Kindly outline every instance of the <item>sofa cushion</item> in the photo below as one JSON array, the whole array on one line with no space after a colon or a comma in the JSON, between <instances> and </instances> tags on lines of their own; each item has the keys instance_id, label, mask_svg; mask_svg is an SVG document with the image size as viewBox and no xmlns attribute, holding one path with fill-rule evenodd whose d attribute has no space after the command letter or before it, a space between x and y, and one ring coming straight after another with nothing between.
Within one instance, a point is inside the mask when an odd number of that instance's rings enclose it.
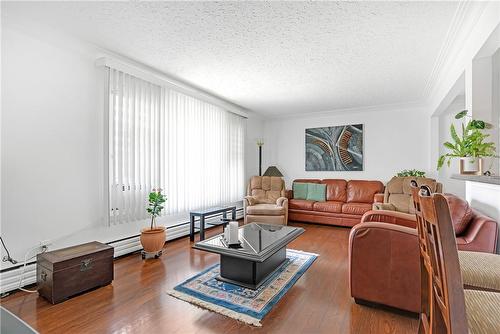
<instances>
[{"instance_id":1,"label":"sofa cushion","mask_svg":"<svg viewBox=\"0 0 500 334\"><path fill-rule=\"evenodd\" d=\"M410 176L406 177L400 177L394 176L387 184L387 192L391 194L405 194L410 195L412 194L411 187L411 181L416 180L419 187L422 185L426 185L429 186L432 192L436 192L437 184L436 180L434 179L422 177L414 177Z\"/></svg>"},{"instance_id":2,"label":"sofa cushion","mask_svg":"<svg viewBox=\"0 0 500 334\"><path fill-rule=\"evenodd\" d=\"M367 203L359 203L349 202L351 203L346 203L342 205L342 213L349 214L359 215L363 215L366 212L372 209L372 205Z\"/></svg>"},{"instance_id":3,"label":"sofa cushion","mask_svg":"<svg viewBox=\"0 0 500 334\"><path fill-rule=\"evenodd\" d=\"M267 200L264 202L271 203L275 203L277 199L281 197L281 191L274 190L270 190L266 192Z\"/></svg>"},{"instance_id":4,"label":"sofa cushion","mask_svg":"<svg viewBox=\"0 0 500 334\"><path fill-rule=\"evenodd\" d=\"M253 176L250 180L249 188L246 195L256 196L258 203L275 203L278 198L282 196L282 190L284 193L284 182L281 177L259 176Z\"/></svg>"},{"instance_id":5,"label":"sofa cushion","mask_svg":"<svg viewBox=\"0 0 500 334\"><path fill-rule=\"evenodd\" d=\"M296 179L292 182L296 183L294 182L303 183L321 183L321 180L319 179Z\"/></svg>"},{"instance_id":6,"label":"sofa cushion","mask_svg":"<svg viewBox=\"0 0 500 334\"><path fill-rule=\"evenodd\" d=\"M307 197L308 185L307 183L294 182L292 186L293 192L293 197L296 199L304 199L304 201Z\"/></svg>"},{"instance_id":7,"label":"sofa cushion","mask_svg":"<svg viewBox=\"0 0 500 334\"><path fill-rule=\"evenodd\" d=\"M275 204L258 204L251 206L247 206L246 211L247 214L254 215L268 215L275 216L284 215L286 210L282 207L278 206Z\"/></svg>"},{"instance_id":8,"label":"sofa cushion","mask_svg":"<svg viewBox=\"0 0 500 334\"><path fill-rule=\"evenodd\" d=\"M391 194L402 194L403 192L403 183L405 178L404 177L400 177L394 176L387 184L387 192Z\"/></svg>"},{"instance_id":9,"label":"sofa cushion","mask_svg":"<svg viewBox=\"0 0 500 334\"><path fill-rule=\"evenodd\" d=\"M321 183L326 184L326 200L329 201L335 201L346 202L347 196L346 191L347 185L347 181L342 179L325 179L321 181L323 182Z\"/></svg>"},{"instance_id":10,"label":"sofa cushion","mask_svg":"<svg viewBox=\"0 0 500 334\"><path fill-rule=\"evenodd\" d=\"M307 200L317 201L324 202L326 199L326 185L324 184L319 184L309 183L307 187Z\"/></svg>"},{"instance_id":11,"label":"sofa cushion","mask_svg":"<svg viewBox=\"0 0 500 334\"><path fill-rule=\"evenodd\" d=\"M250 206L255 205L259 202L258 201L257 197L253 196L246 196L245 198L248 202L248 203Z\"/></svg>"},{"instance_id":12,"label":"sofa cushion","mask_svg":"<svg viewBox=\"0 0 500 334\"><path fill-rule=\"evenodd\" d=\"M316 211L327 212L336 213L340 213L342 212L342 208L343 202L335 201L328 201L324 202L315 202L313 206L313 210Z\"/></svg>"},{"instance_id":13,"label":"sofa cushion","mask_svg":"<svg viewBox=\"0 0 500 334\"><path fill-rule=\"evenodd\" d=\"M252 190L255 189L262 189L262 177L260 176L252 176L250 180L250 187Z\"/></svg>"},{"instance_id":14,"label":"sofa cushion","mask_svg":"<svg viewBox=\"0 0 500 334\"><path fill-rule=\"evenodd\" d=\"M427 185L431 190L431 192L436 192L437 184L436 180L434 179L422 177L415 178L410 176L411 177L406 177L403 179L402 186L402 193L410 195L412 194L411 185L411 181L414 180L417 182L418 187L422 186L423 185Z\"/></svg>"},{"instance_id":15,"label":"sofa cushion","mask_svg":"<svg viewBox=\"0 0 500 334\"><path fill-rule=\"evenodd\" d=\"M251 196L255 198L257 203L271 203L269 204L275 203L277 198L280 197L279 194L274 199L270 196L271 191L267 191L267 192L261 189L252 189L251 194Z\"/></svg>"},{"instance_id":16,"label":"sofa cushion","mask_svg":"<svg viewBox=\"0 0 500 334\"><path fill-rule=\"evenodd\" d=\"M396 211L398 211L408 213L415 213L412 197L410 195L399 193L390 193L388 198L388 202L394 206Z\"/></svg>"},{"instance_id":17,"label":"sofa cushion","mask_svg":"<svg viewBox=\"0 0 500 334\"><path fill-rule=\"evenodd\" d=\"M468 203L468 202L452 194L443 194L447 201L450 211L451 218L454 228L456 236L462 234L467 228L473 216L473 212Z\"/></svg>"},{"instance_id":18,"label":"sofa cushion","mask_svg":"<svg viewBox=\"0 0 500 334\"><path fill-rule=\"evenodd\" d=\"M313 210L313 204L315 203L314 201L298 199L290 199L289 202L289 209L309 210Z\"/></svg>"},{"instance_id":19,"label":"sofa cushion","mask_svg":"<svg viewBox=\"0 0 500 334\"><path fill-rule=\"evenodd\" d=\"M347 202L366 203L373 204L374 195L383 191L384 187L382 183L379 181L353 180L349 180L347 184Z\"/></svg>"}]
</instances>

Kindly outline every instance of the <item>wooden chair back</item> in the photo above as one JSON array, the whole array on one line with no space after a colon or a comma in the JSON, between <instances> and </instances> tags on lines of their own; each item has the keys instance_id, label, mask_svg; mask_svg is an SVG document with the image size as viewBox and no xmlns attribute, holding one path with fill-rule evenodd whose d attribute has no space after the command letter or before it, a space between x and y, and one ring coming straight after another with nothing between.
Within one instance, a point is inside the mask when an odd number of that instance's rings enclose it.
<instances>
[{"instance_id":1,"label":"wooden chair back","mask_svg":"<svg viewBox=\"0 0 500 334\"><path fill-rule=\"evenodd\" d=\"M430 314L425 317L430 319L426 333L447 334L457 334L468 333L468 329L463 286L454 231L446 198L440 194L432 194L427 186L422 186L416 197L418 199L420 226L424 238L419 238L420 250L426 254L421 256L430 279L430 292L427 298Z\"/></svg>"},{"instance_id":2,"label":"wooden chair back","mask_svg":"<svg viewBox=\"0 0 500 334\"><path fill-rule=\"evenodd\" d=\"M412 180L410 183L411 187L413 205L415 210L417 226L417 234L419 243L420 263L421 287L421 306L419 328L419 333L426 334L431 332L431 318L433 302L432 299L432 282L431 277L429 274L432 270L429 256L428 255L428 248L425 236L425 230L424 222L420 207L419 196L419 188L416 181Z\"/></svg>"}]
</instances>

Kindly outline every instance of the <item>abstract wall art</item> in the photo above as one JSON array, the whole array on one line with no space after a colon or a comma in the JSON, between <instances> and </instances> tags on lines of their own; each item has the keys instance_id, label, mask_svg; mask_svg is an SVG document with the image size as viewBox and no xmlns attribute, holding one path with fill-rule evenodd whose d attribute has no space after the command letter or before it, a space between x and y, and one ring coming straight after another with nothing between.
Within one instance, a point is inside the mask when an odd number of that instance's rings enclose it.
<instances>
[{"instance_id":1,"label":"abstract wall art","mask_svg":"<svg viewBox=\"0 0 500 334\"><path fill-rule=\"evenodd\" d=\"M305 129L305 171L363 171L363 124L355 124L353 125L337 126L314 128Z\"/></svg>"}]
</instances>

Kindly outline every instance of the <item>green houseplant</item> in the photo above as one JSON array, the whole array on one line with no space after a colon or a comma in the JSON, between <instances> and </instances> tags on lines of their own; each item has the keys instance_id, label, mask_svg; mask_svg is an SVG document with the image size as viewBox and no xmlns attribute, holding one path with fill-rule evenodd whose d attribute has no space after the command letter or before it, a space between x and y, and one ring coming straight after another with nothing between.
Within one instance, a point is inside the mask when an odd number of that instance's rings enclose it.
<instances>
[{"instance_id":1,"label":"green houseplant","mask_svg":"<svg viewBox=\"0 0 500 334\"><path fill-rule=\"evenodd\" d=\"M474 119L467 115L468 111L464 110L455 115L455 119L469 118L467 122L462 122L461 127L461 136L457 132L455 127L452 123L449 130L452 138L452 142L446 142L443 144L450 152L439 156L437 167L438 171L446 162L449 167L452 158L460 158L460 172L464 174L482 174L482 157L497 157L494 142L487 142L486 138L490 136L483 131L492 127L490 124L482 120Z\"/></svg>"},{"instance_id":2,"label":"green houseplant","mask_svg":"<svg viewBox=\"0 0 500 334\"><path fill-rule=\"evenodd\" d=\"M162 189L154 189L149 194L147 211L151 216L150 226L141 230L140 240L145 253L155 253L155 257L160 256L165 242L166 233L165 232L165 227L156 225L156 219L164 208L164 204L166 200L166 196L161 193ZM145 257L143 253L143 258Z\"/></svg>"},{"instance_id":3,"label":"green houseplant","mask_svg":"<svg viewBox=\"0 0 500 334\"><path fill-rule=\"evenodd\" d=\"M415 177L425 177L425 172L423 171L418 170L414 169L408 170L405 169L397 173L397 176L400 177L414 176Z\"/></svg>"}]
</instances>

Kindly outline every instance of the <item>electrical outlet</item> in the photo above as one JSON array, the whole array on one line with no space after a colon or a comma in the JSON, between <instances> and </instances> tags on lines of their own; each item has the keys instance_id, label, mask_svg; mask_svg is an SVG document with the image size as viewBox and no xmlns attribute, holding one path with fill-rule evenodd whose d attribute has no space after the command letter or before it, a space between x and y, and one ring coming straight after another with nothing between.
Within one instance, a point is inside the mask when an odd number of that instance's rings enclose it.
<instances>
[{"instance_id":1,"label":"electrical outlet","mask_svg":"<svg viewBox=\"0 0 500 334\"><path fill-rule=\"evenodd\" d=\"M39 246L42 247L46 247L48 248L51 244L52 246L52 244L51 240L47 239L48 240L43 240L39 242Z\"/></svg>"}]
</instances>

